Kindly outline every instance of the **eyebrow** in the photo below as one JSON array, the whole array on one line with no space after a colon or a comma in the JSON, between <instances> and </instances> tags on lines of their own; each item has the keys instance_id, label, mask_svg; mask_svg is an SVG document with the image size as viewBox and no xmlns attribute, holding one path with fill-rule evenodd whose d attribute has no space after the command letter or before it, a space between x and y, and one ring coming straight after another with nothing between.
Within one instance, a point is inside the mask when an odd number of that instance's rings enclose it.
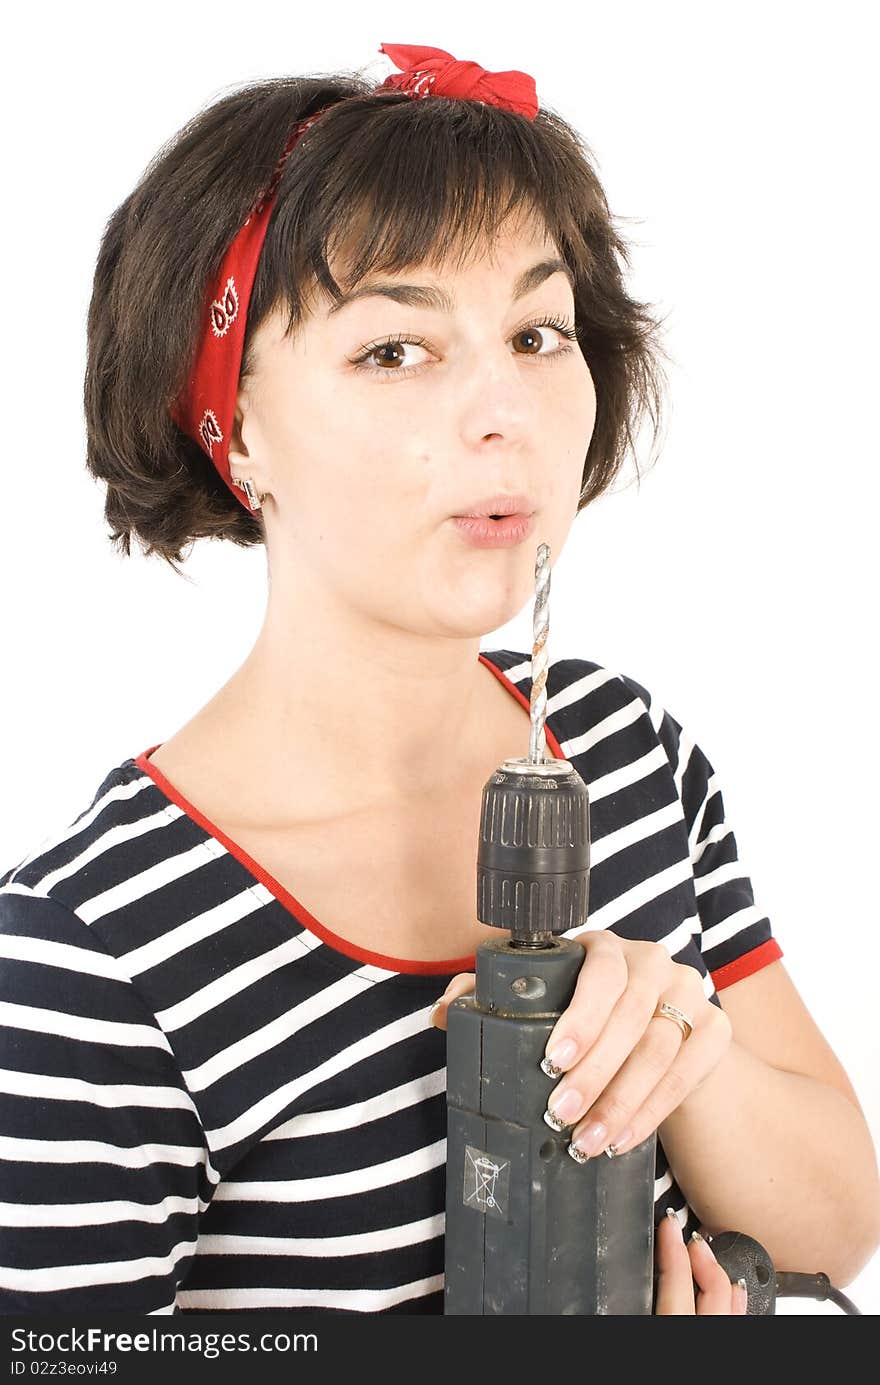
<instances>
[{"instance_id":1,"label":"eyebrow","mask_svg":"<svg viewBox=\"0 0 880 1385\"><path fill-rule=\"evenodd\" d=\"M358 287L342 295L341 299L329 308L328 317L357 300L369 296L386 297L407 306L420 307L450 313L454 311L456 301L449 292L438 286L425 286L396 282L379 282ZM537 288L554 273L561 272L565 274L573 290L575 286L575 277L568 264L560 259L550 259L534 264L523 272L515 282L513 290L513 301L519 300Z\"/></svg>"}]
</instances>

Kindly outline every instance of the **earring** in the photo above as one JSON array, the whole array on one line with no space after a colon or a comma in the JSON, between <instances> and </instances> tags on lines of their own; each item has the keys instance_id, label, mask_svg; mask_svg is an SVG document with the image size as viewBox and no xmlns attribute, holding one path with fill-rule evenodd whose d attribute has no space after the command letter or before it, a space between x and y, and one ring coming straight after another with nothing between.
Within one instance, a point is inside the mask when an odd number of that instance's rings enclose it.
<instances>
[{"instance_id":1,"label":"earring","mask_svg":"<svg viewBox=\"0 0 880 1385\"><path fill-rule=\"evenodd\" d=\"M233 478L233 483L245 491L251 510L255 511L260 509L263 496L258 497L251 479L247 478L243 479Z\"/></svg>"}]
</instances>

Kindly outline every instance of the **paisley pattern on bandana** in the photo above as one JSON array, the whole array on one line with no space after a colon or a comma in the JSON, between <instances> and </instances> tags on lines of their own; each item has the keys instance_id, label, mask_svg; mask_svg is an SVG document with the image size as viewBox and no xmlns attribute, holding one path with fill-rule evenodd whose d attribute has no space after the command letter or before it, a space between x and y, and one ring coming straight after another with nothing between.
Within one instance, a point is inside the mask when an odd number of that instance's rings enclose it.
<instances>
[{"instance_id":1,"label":"paisley pattern on bandana","mask_svg":"<svg viewBox=\"0 0 880 1385\"><path fill-rule=\"evenodd\" d=\"M234 279L231 275L227 281L222 300L214 300L211 305L211 324L214 334L219 337L225 335L238 315L239 302Z\"/></svg>"}]
</instances>

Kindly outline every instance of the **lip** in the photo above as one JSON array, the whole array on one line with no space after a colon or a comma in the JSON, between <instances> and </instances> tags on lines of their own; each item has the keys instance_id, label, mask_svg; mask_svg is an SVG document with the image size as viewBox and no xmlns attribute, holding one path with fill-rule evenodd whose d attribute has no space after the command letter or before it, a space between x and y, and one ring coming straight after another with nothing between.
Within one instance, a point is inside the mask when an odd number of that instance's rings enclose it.
<instances>
[{"instance_id":1,"label":"lip","mask_svg":"<svg viewBox=\"0 0 880 1385\"><path fill-rule=\"evenodd\" d=\"M479 548L498 548L511 547L521 544L531 533L535 526L535 514L512 514L499 521L480 516L455 516L452 521L466 543Z\"/></svg>"},{"instance_id":2,"label":"lip","mask_svg":"<svg viewBox=\"0 0 880 1385\"><path fill-rule=\"evenodd\" d=\"M487 517L496 514L524 517L532 515L537 507L531 497L522 493L514 494L497 493L476 502L453 518Z\"/></svg>"}]
</instances>

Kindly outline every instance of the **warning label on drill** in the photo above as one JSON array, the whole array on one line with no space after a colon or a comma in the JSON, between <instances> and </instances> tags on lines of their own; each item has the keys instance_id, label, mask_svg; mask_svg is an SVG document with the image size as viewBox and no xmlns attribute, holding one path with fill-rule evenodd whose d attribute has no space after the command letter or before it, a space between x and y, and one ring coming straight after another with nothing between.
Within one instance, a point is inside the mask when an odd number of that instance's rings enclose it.
<instances>
[{"instance_id":1,"label":"warning label on drill","mask_svg":"<svg viewBox=\"0 0 880 1385\"><path fill-rule=\"evenodd\" d=\"M463 1191L463 1201L465 1205L473 1207L487 1215L494 1215L506 1218L507 1213L510 1173L510 1162L497 1160L485 1151L469 1145L465 1147Z\"/></svg>"}]
</instances>

